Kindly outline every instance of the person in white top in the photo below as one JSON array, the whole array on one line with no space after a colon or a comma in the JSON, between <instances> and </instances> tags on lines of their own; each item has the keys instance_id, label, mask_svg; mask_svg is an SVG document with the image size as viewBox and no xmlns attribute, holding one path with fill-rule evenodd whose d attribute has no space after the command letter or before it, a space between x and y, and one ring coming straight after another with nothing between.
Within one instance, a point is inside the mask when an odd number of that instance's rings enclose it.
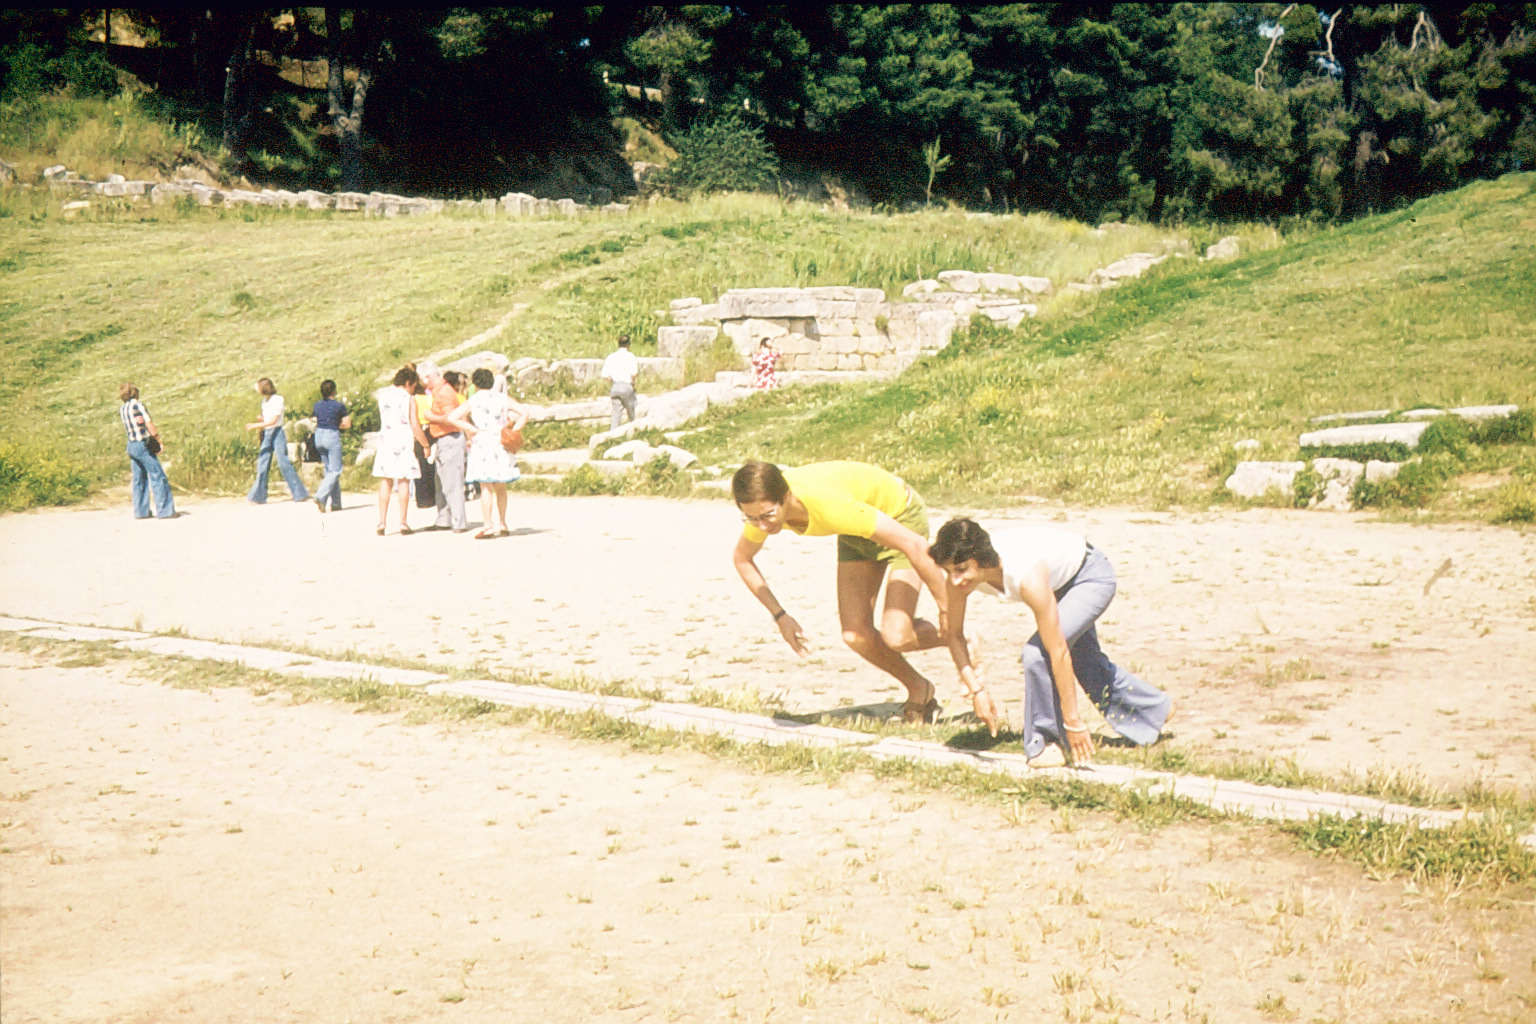
<instances>
[{"instance_id":1,"label":"person in white top","mask_svg":"<svg viewBox=\"0 0 1536 1024\"><path fill-rule=\"evenodd\" d=\"M263 377L257 382L256 389L263 397L260 418L244 426L249 431L261 430L255 483L248 494L250 503L263 504L267 501L268 475L274 457L294 502L303 502L309 500L309 495L289 457L284 426L285 406L283 397L278 394L271 379Z\"/></svg>"},{"instance_id":2,"label":"person in white top","mask_svg":"<svg viewBox=\"0 0 1536 1024\"><path fill-rule=\"evenodd\" d=\"M631 340L628 334L619 336L618 349L607 356L600 370L600 376L610 382L611 415L610 430L615 429L620 425L621 417L627 414L628 422L634 422L636 414L636 397L635 384L639 369L638 360L630 350Z\"/></svg>"},{"instance_id":3,"label":"person in white top","mask_svg":"<svg viewBox=\"0 0 1536 1024\"><path fill-rule=\"evenodd\" d=\"M966 600L973 591L1028 605L1038 629L1022 650L1025 679L1024 719L1021 730L1026 757L1034 760L1053 742L1076 764L1090 763L1094 749L1092 735L1079 714L1079 687L1088 695L1115 731L1140 746L1158 740L1172 711L1172 701L1158 689L1108 660L1099 647L1095 625L1116 593L1116 577L1108 559L1079 535L1057 529L1023 526L990 534L971 519L957 518L943 524L930 548L930 556L946 572L950 649L963 686L973 699L977 714L997 736L997 708L973 660L964 632Z\"/></svg>"}]
</instances>

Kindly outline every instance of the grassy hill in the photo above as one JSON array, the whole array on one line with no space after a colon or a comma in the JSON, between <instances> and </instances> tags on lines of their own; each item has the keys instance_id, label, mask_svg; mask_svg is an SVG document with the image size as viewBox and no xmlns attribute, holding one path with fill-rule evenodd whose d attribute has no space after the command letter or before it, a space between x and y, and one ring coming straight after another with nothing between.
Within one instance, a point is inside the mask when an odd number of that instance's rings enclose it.
<instances>
[{"instance_id":1,"label":"grassy hill","mask_svg":"<svg viewBox=\"0 0 1536 1024\"><path fill-rule=\"evenodd\" d=\"M370 222L332 213L109 208L64 221L54 201L14 190L0 197L0 334L8 368L0 388L0 422L11 463L48 463L91 487L126 477L115 410L117 382L134 379L170 439L176 484L234 491L249 470L249 444L239 426L255 411L254 377L272 375L294 406L306 408L324 375L359 396L397 362L454 346L521 307L496 345L514 356L600 355L625 330L649 347L668 299L758 285L854 284L890 289L948 267L1046 274L1062 285L1128 252L1189 239L1197 248L1220 232L1139 228L1101 233L1047 217L973 217L943 210L897 215L828 212L757 196L642 207L620 217L508 221L445 217ZM1171 259L1139 283L1089 298L1065 293L1016 335L976 327L947 351L886 386L780 391L710 415L688 443L706 459L730 464L755 455L791 462L833 456L868 458L900 471L936 499L1002 504L1027 493L1090 503L1188 504L1209 502L1239 438L1258 438L1264 458L1291 458L1308 416L1355 409L1497 402L1536 403L1535 174L1480 184L1340 228L1278 236L1267 229L1243 229L1249 254L1228 264ZM1449 511L1481 517L1536 489L1536 459L1531 445L1470 451L1462 463L1492 486L1461 492Z\"/></svg>"}]
</instances>

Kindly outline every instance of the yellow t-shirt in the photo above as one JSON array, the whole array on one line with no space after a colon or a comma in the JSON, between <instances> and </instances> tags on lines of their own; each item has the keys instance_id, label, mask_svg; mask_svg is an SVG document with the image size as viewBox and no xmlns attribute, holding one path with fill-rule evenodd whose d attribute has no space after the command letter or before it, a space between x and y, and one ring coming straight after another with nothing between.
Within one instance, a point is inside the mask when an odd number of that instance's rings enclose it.
<instances>
[{"instance_id":1,"label":"yellow t-shirt","mask_svg":"<svg viewBox=\"0 0 1536 1024\"><path fill-rule=\"evenodd\" d=\"M795 532L810 536L842 535L870 538L876 527L878 511L894 518L902 512L908 502L908 488L901 479L878 467L854 461L831 461L784 469L783 474L792 493L807 508L809 523L804 530ZM742 536L760 545L768 536L753 523L745 523Z\"/></svg>"}]
</instances>

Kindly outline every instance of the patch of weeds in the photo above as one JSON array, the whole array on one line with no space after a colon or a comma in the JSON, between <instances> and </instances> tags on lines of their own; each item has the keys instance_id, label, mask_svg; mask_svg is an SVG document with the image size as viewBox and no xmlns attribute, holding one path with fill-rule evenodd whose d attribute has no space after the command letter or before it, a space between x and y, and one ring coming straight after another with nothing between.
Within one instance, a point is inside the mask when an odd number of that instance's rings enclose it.
<instances>
[{"instance_id":1,"label":"patch of weeds","mask_svg":"<svg viewBox=\"0 0 1536 1024\"><path fill-rule=\"evenodd\" d=\"M1528 482L1516 480L1505 484L1495 494L1492 521L1496 523L1529 523L1536 522L1536 486Z\"/></svg>"},{"instance_id":2,"label":"patch of weeds","mask_svg":"<svg viewBox=\"0 0 1536 1024\"><path fill-rule=\"evenodd\" d=\"M71 504L84 499L90 491L93 481L81 467L53 448L34 442L20 443L0 439L0 510L17 511L40 506L54 506Z\"/></svg>"},{"instance_id":3,"label":"patch of weeds","mask_svg":"<svg viewBox=\"0 0 1536 1024\"><path fill-rule=\"evenodd\" d=\"M1298 508L1305 508L1310 506L1314 499L1321 497L1327 484L1310 463L1294 475L1293 484L1293 505Z\"/></svg>"},{"instance_id":4,"label":"patch of weeds","mask_svg":"<svg viewBox=\"0 0 1536 1024\"><path fill-rule=\"evenodd\" d=\"M588 464L583 464L566 474L554 488L553 493L563 496L618 495L624 490L624 481L620 476L607 474Z\"/></svg>"}]
</instances>

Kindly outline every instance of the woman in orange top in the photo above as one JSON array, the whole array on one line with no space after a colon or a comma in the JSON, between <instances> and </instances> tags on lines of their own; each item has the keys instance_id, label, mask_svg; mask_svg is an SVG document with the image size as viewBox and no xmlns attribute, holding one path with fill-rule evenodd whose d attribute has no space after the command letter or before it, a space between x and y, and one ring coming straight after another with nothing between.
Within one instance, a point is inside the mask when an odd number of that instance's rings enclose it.
<instances>
[{"instance_id":1,"label":"woman in orange top","mask_svg":"<svg viewBox=\"0 0 1536 1024\"><path fill-rule=\"evenodd\" d=\"M927 649L944 644L946 577L929 556L927 513L921 497L895 475L862 462L836 461L785 469L755 460L744 465L733 477L733 496L746 522L732 559L743 582L772 615L786 642L801 656L806 655L805 638L797 621L774 597L754 559L768 537L785 530L808 536L838 535L837 599L843 641L865 660L895 678L908 691L902 717L909 723L933 721L939 708L933 684L908 663L901 652ZM914 616L921 586L927 585L941 611L939 626ZM890 569L881 623L876 627L874 606Z\"/></svg>"}]
</instances>

